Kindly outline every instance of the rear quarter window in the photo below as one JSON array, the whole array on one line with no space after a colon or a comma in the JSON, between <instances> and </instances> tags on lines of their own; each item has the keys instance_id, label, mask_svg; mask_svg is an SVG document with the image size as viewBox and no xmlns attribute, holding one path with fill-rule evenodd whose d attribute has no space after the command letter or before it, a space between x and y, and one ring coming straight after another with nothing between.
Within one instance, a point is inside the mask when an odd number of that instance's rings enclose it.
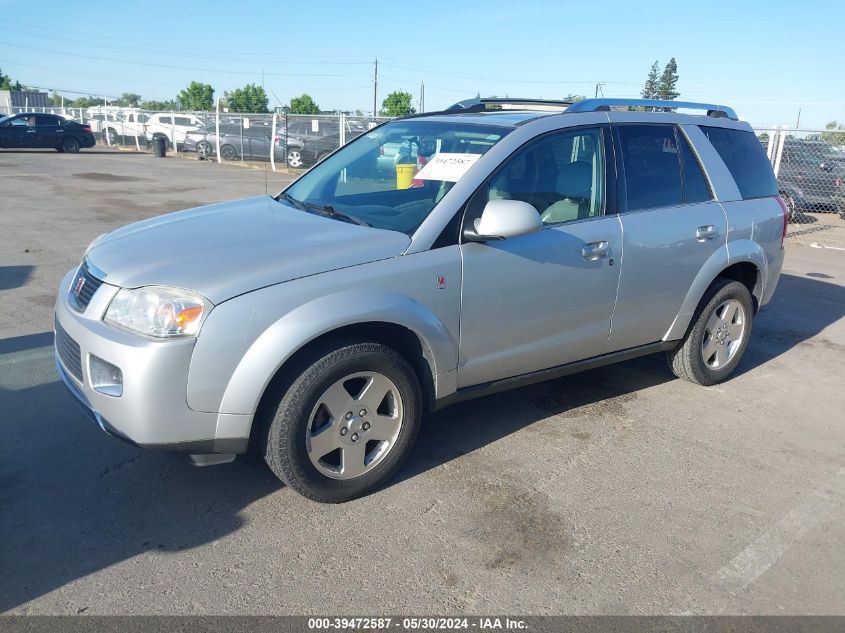
<instances>
[{"instance_id":1,"label":"rear quarter window","mask_svg":"<svg viewBox=\"0 0 845 633\"><path fill-rule=\"evenodd\" d=\"M723 160L734 179L743 199L777 196L778 186L768 159L761 144L753 132L748 131L706 126L700 127Z\"/></svg>"}]
</instances>

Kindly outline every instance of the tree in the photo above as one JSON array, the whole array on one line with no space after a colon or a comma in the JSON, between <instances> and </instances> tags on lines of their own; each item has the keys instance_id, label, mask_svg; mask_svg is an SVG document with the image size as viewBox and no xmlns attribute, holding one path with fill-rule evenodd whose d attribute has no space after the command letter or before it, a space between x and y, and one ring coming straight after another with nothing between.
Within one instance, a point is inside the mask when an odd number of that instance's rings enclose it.
<instances>
[{"instance_id":1,"label":"tree","mask_svg":"<svg viewBox=\"0 0 845 633\"><path fill-rule=\"evenodd\" d=\"M659 65L656 59L650 70L645 83L641 92L641 96L645 99L656 99L658 94L659 70Z\"/></svg>"},{"instance_id":2,"label":"tree","mask_svg":"<svg viewBox=\"0 0 845 633\"><path fill-rule=\"evenodd\" d=\"M141 103L141 107L146 110L160 111L171 110L177 110L177 104L172 100L163 101L151 100L146 100Z\"/></svg>"},{"instance_id":3,"label":"tree","mask_svg":"<svg viewBox=\"0 0 845 633\"><path fill-rule=\"evenodd\" d=\"M86 108L103 104L103 99L90 96L84 97L80 97L74 100L65 102L66 107L81 108Z\"/></svg>"},{"instance_id":4,"label":"tree","mask_svg":"<svg viewBox=\"0 0 845 633\"><path fill-rule=\"evenodd\" d=\"M195 81L191 81L189 85L177 95L177 99L183 108L188 110L203 111L211 111L214 107L214 89L211 85Z\"/></svg>"},{"instance_id":5,"label":"tree","mask_svg":"<svg viewBox=\"0 0 845 633\"><path fill-rule=\"evenodd\" d=\"M293 114L320 114L320 108L309 94L304 93L299 97L295 97L290 100L290 112Z\"/></svg>"},{"instance_id":6,"label":"tree","mask_svg":"<svg viewBox=\"0 0 845 633\"><path fill-rule=\"evenodd\" d=\"M838 124L838 121L830 121L825 127L826 131L821 134L821 140L829 144L836 146L845 146L845 125Z\"/></svg>"},{"instance_id":7,"label":"tree","mask_svg":"<svg viewBox=\"0 0 845 633\"><path fill-rule=\"evenodd\" d=\"M676 85L678 80L677 63L673 56L665 67L660 77L657 89L657 98L664 100L675 100L680 94L676 89Z\"/></svg>"},{"instance_id":8,"label":"tree","mask_svg":"<svg viewBox=\"0 0 845 633\"><path fill-rule=\"evenodd\" d=\"M583 95L577 95L570 92L567 96L563 97L563 101L568 102L574 103L576 102L585 100L587 98Z\"/></svg>"},{"instance_id":9,"label":"tree","mask_svg":"<svg viewBox=\"0 0 845 633\"><path fill-rule=\"evenodd\" d=\"M382 104L381 116L389 116L391 117L402 116L415 113L416 111L412 104L412 97L411 93L400 91L394 91L387 95Z\"/></svg>"},{"instance_id":10,"label":"tree","mask_svg":"<svg viewBox=\"0 0 845 633\"><path fill-rule=\"evenodd\" d=\"M141 95L133 93L123 93L120 98L115 101L115 105L123 107L138 107L141 101Z\"/></svg>"},{"instance_id":11,"label":"tree","mask_svg":"<svg viewBox=\"0 0 845 633\"><path fill-rule=\"evenodd\" d=\"M260 113L268 113L269 100L263 88L254 84L247 84L246 86L224 93L228 109L233 112Z\"/></svg>"},{"instance_id":12,"label":"tree","mask_svg":"<svg viewBox=\"0 0 845 633\"><path fill-rule=\"evenodd\" d=\"M0 90L7 90L19 92L25 90L25 87L18 81L13 82L10 76L3 74L2 69L0 69Z\"/></svg>"}]
</instances>

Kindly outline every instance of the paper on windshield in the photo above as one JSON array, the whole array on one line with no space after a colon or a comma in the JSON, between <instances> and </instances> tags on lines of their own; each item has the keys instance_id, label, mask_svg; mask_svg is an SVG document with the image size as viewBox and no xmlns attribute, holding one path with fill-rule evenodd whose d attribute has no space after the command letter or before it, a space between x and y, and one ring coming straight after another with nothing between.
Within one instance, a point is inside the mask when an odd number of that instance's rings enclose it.
<instances>
[{"instance_id":1,"label":"paper on windshield","mask_svg":"<svg viewBox=\"0 0 845 633\"><path fill-rule=\"evenodd\" d=\"M453 182L457 182L481 156L480 154L458 153L447 153L443 152L434 154L430 160L424 165L418 173L414 175L414 180L432 180Z\"/></svg>"}]
</instances>

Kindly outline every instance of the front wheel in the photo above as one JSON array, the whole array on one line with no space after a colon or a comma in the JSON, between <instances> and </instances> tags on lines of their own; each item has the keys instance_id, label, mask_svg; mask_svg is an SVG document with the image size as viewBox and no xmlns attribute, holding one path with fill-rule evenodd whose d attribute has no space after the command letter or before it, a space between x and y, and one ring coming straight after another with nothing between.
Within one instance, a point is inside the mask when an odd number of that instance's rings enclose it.
<instances>
[{"instance_id":1,"label":"front wheel","mask_svg":"<svg viewBox=\"0 0 845 633\"><path fill-rule=\"evenodd\" d=\"M312 361L281 396L268 432L264 453L271 470L290 487L307 498L321 502L338 503L359 497L377 489L393 476L409 453L418 433L422 411L421 391L416 375L408 363L398 352L380 343L365 342L345 345L315 354Z\"/></svg>"},{"instance_id":2,"label":"front wheel","mask_svg":"<svg viewBox=\"0 0 845 633\"><path fill-rule=\"evenodd\" d=\"M231 161L237 159L238 154L234 146L226 144L221 147L221 156L222 160Z\"/></svg>"},{"instance_id":3,"label":"front wheel","mask_svg":"<svg viewBox=\"0 0 845 633\"><path fill-rule=\"evenodd\" d=\"M62 150L67 153L74 153L78 152L80 148L80 144L78 140L74 137L64 137L61 147Z\"/></svg>"},{"instance_id":4,"label":"front wheel","mask_svg":"<svg viewBox=\"0 0 845 633\"><path fill-rule=\"evenodd\" d=\"M746 286L739 282L720 277L708 289L698 306L686 335L673 350L667 351L667 359L670 369L679 377L700 385L708 386L724 381L734 372L744 353L751 333L753 313L753 299Z\"/></svg>"},{"instance_id":5,"label":"front wheel","mask_svg":"<svg viewBox=\"0 0 845 633\"><path fill-rule=\"evenodd\" d=\"M302 152L299 148L290 148L287 152L287 163L289 167L296 168L300 168L304 166L304 162Z\"/></svg>"}]
</instances>

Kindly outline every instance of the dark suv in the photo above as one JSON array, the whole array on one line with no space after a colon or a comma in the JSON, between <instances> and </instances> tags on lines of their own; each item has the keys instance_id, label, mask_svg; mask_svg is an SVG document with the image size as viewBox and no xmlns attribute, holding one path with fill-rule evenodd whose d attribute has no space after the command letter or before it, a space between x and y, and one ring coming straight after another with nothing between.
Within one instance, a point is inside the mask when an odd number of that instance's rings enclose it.
<instances>
[{"instance_id":1,"label":"dark suv","mask_svg":"<svg viewBox=\"0 0 845 633\"><path fill-rule=\"evenodd\" d=\"M820 141L810 141L798 139L787 139L784 144L778 175L780 193L789 208L790 221L800 221L802 212L813 211L845 213L845 191L842 184L845 168L844 157L828 144Z\"/></svg>"}]
</instances>

